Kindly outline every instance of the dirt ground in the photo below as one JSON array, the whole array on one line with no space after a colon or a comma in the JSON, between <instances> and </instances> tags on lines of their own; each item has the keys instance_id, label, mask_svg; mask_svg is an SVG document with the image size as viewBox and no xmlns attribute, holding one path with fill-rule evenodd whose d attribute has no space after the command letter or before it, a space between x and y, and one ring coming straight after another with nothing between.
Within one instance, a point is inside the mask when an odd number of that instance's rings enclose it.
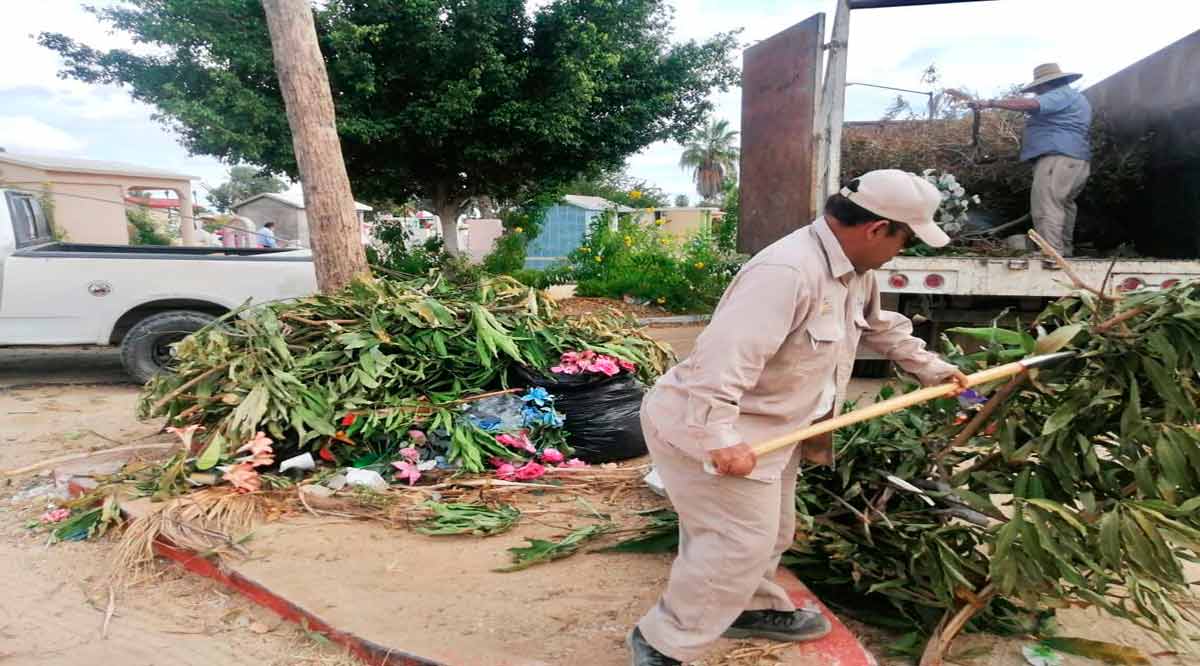
<instances>
[{"instance_id":1,"label":"dirt ground","mask_svg":"<svg viewBox=\"0 0 1200 666\"><path fill-rule=\"evenodd\" d=\"M453 664L500 663L495 654L520 654L548 664L603 666L626 663L620 643L626 629L653 599L666 576L669 558L662 556L617 556L583 553L574 558L512 574L495 574L489 570L505 563L506 549L523 543L523 537L557 535L566 525L587 522L578 506L546 496L539 523L491 539L436 539L370 524L298 516L262 527L254 534L245 572L283 571L271 581L286 594L313 599L310 610L326 618L358 618L363 635L426 655L456 659ZM0 482L0 645L0 663L7 665L102 663L104 659L124 666L169 664L346 665L357 662L219 588L164 564L115 600L106 635L103 629L109 600L105 577L113 545L109 540L48 546L45 534L24 527L44 509L49 498L34 491L54 486L47 475ZM110 353L49 352L40 354L0 352L0 469L11 469L63 454L132 443L160 441L158 422L142 423L133 418L137 389L125 382ZM1061 634L1119 641L1155 653L1167 648L1131 625L1088 611L1071 611L1059 619ZM966 636L953 650L962 666L1021 666L1020 641ZM686 356L698 327L660 330ZM601 511L629 511L659 500L640 491ZM879 653L892 638L866 631L864 638ZM856 380L852 394L871 393L879 382ZM1182 666L1182 657L1155 657L1152 666ZM368 613L358 612L367 598L377 605ZM1068 658L1067 666L1085 666L1094 662ZM704 666L732 664L716 656ZM739 666L777 662L738 661Z\"/></svg>"}]
</instances>

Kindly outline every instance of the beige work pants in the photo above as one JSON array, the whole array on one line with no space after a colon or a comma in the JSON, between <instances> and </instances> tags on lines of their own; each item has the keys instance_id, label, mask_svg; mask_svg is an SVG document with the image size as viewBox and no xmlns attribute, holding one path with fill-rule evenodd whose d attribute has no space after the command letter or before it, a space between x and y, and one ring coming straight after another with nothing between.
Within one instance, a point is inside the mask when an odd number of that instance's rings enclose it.
<instances>
[{"instance_id":1,"label":"beige work pants","mask_svg":"<svg viewBox=\"0 0 1200 666\"><path fill-rule=\"evenodd\" d=\"M1065 256L1072 256L1074 249L1073 243L1077 209L1075 201L1081 192L1090 174L1090 162L1061 155L1046 155L1036 159L1031 196L1031 213L1036 231L1053 247Z\"/></svg>"},{"instance_id":2,"label":"beige work pants","mask_svg":"<svg viewBox=\"0 0 1200 666\"><path fill-rule=\"evenodd\" d=\"M647 641L665 655L684 662L698 660L744 610L797 610L784 589L773 580L782 555L793 544L795 528L795 490L800 451L794 451L779 480L771 482L707 474L699 460L663 440L643 413L642 426L652 459L680 520L680 545L664 593L638 624Z\"/></svg>"}]
</instances>

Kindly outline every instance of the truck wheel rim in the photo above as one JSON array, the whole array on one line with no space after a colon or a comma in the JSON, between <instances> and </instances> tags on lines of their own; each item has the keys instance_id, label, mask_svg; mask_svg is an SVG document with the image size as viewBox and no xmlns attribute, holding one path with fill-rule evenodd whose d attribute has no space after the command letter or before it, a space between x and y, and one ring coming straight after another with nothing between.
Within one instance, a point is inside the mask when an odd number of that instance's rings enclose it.
<instances>
[{"instance_id":1,"label":"truck wheel rim","mask_svg":"<svg viewBox=\"0 0 1200 666\"><path fill-rule=\"evenodd\" d=\"M172 346L185 338L186 334L173 333L160 336L156 339L153 351L153 359L156 365L162 368L167 368L175 361L175 355Z\"/></svg>"}]
</instances>

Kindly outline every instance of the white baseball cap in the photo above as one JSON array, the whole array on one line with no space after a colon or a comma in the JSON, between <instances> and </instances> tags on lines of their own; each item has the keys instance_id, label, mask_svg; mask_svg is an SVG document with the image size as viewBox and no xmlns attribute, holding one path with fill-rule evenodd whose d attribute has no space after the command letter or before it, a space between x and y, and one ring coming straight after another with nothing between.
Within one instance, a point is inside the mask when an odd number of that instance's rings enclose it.
<instances>
[{"instance_id":1,"label":"white baseball cap","mask_svg":"<svg viewBox=\"0 0 1200 666\"><path fill-rule=\"evenodd\" d=\"M943 247L950 242L949 236L933 221L942 199L941 194L937 188L920 176L897 169L882 169L869 172L857 178L857 188L843 187L839 193L861 207L886 219L904 223L909 226L920 240L932 247Z\"/></svg>"}]
</instances>

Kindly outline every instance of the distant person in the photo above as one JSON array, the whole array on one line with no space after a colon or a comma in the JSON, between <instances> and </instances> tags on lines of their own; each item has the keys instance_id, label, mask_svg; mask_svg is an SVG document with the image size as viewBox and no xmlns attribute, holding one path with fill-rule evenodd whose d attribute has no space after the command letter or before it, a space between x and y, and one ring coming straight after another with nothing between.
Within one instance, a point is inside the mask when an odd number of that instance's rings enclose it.
<instances>
[{"instance_id":1,"label":"distant person","mask_svg":"<svg viewBox=\"0 0 1200 666\"><path fill-rule=\"evenodd\" d=\"M1028 113L1019 160L1033 162L1033 181L1031 195L1031 213L1036 231L1052 246L1064 256L1072 256L1074 249L1074 235L1077 207L1075 202L1090 175L1090 128L1092 120L1092 110L1086 96L1068 85L1083 75L1076 73L1064 73L1056 63L1046 63L1034 68L1034 81L1023 88L1022 92L1035 94L1030 98L1021 97L972 101L971 105L977 109L997 108ZM968 97L959 90L949 90L949 94L960 97Z\"/></svg>"},{"instance_id":2,"label":"distant person","mask_svg":"<svg viewBox=\"0 0 1200 666\"><path fill-rule=\"evenodd\" d=\"M258 233L263 247L268 248L277 248L277 243L274 231L275 223L272 221L264 224Z\"/></svg>"}]
</instances>

